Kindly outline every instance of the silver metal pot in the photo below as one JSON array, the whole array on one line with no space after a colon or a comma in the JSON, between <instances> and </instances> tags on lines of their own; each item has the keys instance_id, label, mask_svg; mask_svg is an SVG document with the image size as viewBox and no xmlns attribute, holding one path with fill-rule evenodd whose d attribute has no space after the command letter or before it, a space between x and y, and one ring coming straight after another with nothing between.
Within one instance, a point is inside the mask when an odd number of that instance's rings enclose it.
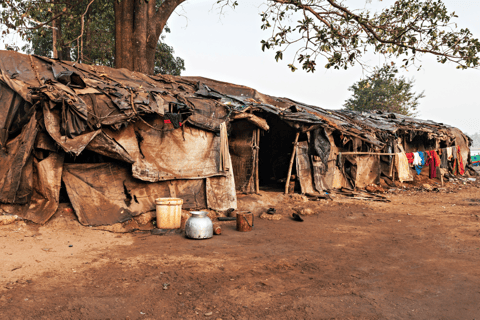
<instances>
[{"instance_id":1,"label":"silver metal pot","mask_svg":"<svg viewBox=\"0 0 480 320\"><path fill-rule=\"evenodd\" d=\"M207 215L207 211L192 211L191 213L192 215L187 221L185 225L185 234L187 238L196 239L207 239L213 237L213 224L211 220Z\"/></svg>"}]
</instances>

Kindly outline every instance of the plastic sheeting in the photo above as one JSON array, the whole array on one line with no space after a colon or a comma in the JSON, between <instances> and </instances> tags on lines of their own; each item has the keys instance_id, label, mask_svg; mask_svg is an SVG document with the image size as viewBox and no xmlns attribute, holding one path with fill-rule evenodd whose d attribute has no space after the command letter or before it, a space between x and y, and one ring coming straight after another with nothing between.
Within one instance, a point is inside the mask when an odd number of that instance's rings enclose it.
<instances>
[{"instance_id":1,"label":"plastic sheeting","mask_svg":"<svg viewBox=\"0 0 480 320\"><path fill-rule=\"evenodd\" d=\"M66 164L63 176L69 198L80 222L85 225L108 225L126 221L145 212L156 210L155 198L164 197L178 197L184 200L183 209L197 209L206 207L205 184L205 179L193 180L179 180L151 183L140 181L133 178L126 167L121 166L110 163L97 163L95 164Z\"/></svg>"}]
</instances>

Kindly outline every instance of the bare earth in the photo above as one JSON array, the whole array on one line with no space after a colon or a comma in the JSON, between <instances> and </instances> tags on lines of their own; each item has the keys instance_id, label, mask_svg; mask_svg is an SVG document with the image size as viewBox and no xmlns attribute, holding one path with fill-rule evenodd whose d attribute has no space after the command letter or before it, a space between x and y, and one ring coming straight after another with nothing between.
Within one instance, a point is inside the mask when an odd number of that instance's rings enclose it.
<instances>
[{"instance_id":1,"label":"bare earth","mask_svg":"<svg viewBox=\"0 0 480 320\"><path fill-rule=\"evenodd\" d=\"M263 191L261 195L240 196L241 206L258 214L273 205L284 218L278 221L256 219L254 231L245 233L235 231L235 222L223 222L223 234L208 240L190 240L179 234L159 236L144 232L117 234L81 226L70 211L63 206L44 227L21 221L0 227L0 319L7 319L321 319L480 319L480 186L478 182L451 186L439 192L401 191L388 195L391 203L372 202L338 197L333 201L305 201L299 196L289 197L278 193ZM305 222L295 222L288 217L292 213L306 207L313 209L314 215L304 216Z\"/></svg>"}]
</instances>

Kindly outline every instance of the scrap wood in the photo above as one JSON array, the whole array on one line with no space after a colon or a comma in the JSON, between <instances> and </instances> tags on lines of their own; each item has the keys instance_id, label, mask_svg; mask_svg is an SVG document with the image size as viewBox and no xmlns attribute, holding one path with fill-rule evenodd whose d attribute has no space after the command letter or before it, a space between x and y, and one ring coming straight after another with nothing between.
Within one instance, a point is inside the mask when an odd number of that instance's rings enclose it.
<instances>
[{"instance_id":1,"label":"scrap wood","mask_svg":"<svg viewBox=\"0 0 480 320\"><path fill-rule=\"evenodd\" d=\"M318 200L320 199L333 200L331 196L328 194L319 194L305 193L305 194L309 200Z\"/></svg>"},{"instance_id":2,"label":"scrap wood","mask_svg":"<svg viewBox=\"0 0 480 320\"><path fill-rule=\"evenodd\" d=\"M340 189L332 190L332 193L335 193L341 195L352 197L353 199L364 200L380 201L385 202L390 202L390 201L387 197L377 194L366 191L352 191L354 190L347 188L343 187Z\"/></svg>"},{"instance_id":3,"label":"scrap wood","mask_svg":"<svg viewBox=\"0 0 480 320\"><path fill-rule=\"evenodd\" d=\"M373 201L386 202L391 202L390 200L386 199L378 199L374 198L362 197L352 197L353 199L362 200L369 200Z\"/></svg>"}]
</instances>

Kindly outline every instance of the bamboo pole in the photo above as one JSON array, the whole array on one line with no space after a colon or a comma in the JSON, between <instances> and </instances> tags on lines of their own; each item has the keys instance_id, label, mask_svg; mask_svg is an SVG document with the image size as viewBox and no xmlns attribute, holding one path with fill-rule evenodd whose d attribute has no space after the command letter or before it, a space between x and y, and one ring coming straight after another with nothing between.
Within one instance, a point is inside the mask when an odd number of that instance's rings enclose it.
<instances>
[{"instance_id":1,"label":"bamboo pole","mask_svg":"<svg viewBox=\"0 0 480 320\"><path fill-rule=\"evenodd\" d=\"M366 152L341 152L342 155L378 155L389 156L393 156L397 154L395 153L384 153Z\"/></svg>"},{"instance_id":2,"label":"bamboo pole","mask_svg":"<svg viewBox=\"0 0 480 320\"><path fill-rule=\"evenodd\" d=\"M292 155L290 160L288 173L285 188L285 194L288 194L288 192L290 180L293 164L295 157L298 140L299 138L300 132L297 132L296 135L295 139L293 144L294 144Z\"/></svg>"},{"instance_id":3,"label":"bamboo pole","mask_svg":"<svg viewBox=\"0 0 480 320\"><path fill-rule=\"evenodd\" d=\"M255 193L256 185L256 176L255 178L256 172L257 155L256 148L256 143L257 139L256 136L257 132L255 128L253 131L252 129L252 140L251 144L252 152L252 171L247 185L248 189L247 193Z\"/></svg>"}]
</instances>

